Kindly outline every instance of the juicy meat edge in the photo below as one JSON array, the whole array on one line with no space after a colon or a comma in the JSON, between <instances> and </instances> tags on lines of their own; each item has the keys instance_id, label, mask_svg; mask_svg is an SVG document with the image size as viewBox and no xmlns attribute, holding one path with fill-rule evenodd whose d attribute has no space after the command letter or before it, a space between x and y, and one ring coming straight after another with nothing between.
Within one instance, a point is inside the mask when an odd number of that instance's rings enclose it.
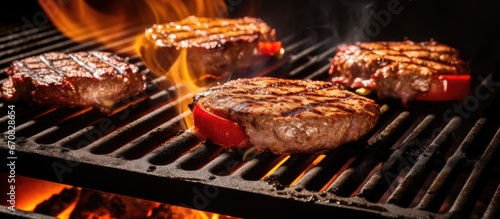
<instances>
[{"instance_id":1,"label":"juicy meat edge","mask_svg":"<svg viewBox=\"0 0 500 219\"><path fill-rule=\"evenodd\" d=\"M224 114L244 127L246 133L249 137L251 143L259 149L268 150L276 154L301 153L313 153L327 151L349 142L355 141L365 135L374 128L380 116L379 106L374 101L345 90L342 90L357 98L349 101L349 104L354 104L358 105L360 110L353 112L340 111L338 112L329 112L330 116L319 115L315 113L306 111L295 115L271 115L274 113L250 112L253 104L252 101L247 102L243 101L233 101L224 94L224 89L213 88L207 92L199 93L192 104L200 104L207 110L219 115ZM214 102L209 99L218 99L219 102L230 103L225 108L210 104ZM335 105L327 104L324 106L319 106L320 110L335 111ZM226 96L219 99L218 95Z\"/></svg>"},{"instance_id":2,"label":"juicy meat edge","mask_svg":"<svg viewBox=\"0 0 500 219\"><path fill-rule=\"evenodd\" d=\"M339 45L337 53L332 60L329 72L330 75L334 75L332 82L342 84L349 88L363 88L374 89L380 98L390 98L401 99L404 106L418 94L429 91L431 83L441 84L432 75L457 74L470 74L470 70L466 65L464 61L459 58L459 54L457 50L451 47L432 40L418 43L408 40L397 42L360 42L353 44L347 44Z\"/></svg>"},{"instance_id":3,"label":"juicy meat edge","mask_svg":"<svg viewBox=\"0 0 500 219\"><path fill-rule=\"evenodd\" d=\"M107 59L113 58L117 60L110 60L115 64L120 64L122 73L114 72L107 72L97 67L96 71L100 71L99 77L88 77L76 75L57 75L39 78L40 70L27 68L25 61L34 57L14 61L6 71L9 76L6 81L2 83L1 92L1 98L7 102L18 102L23 101L31 104L52 106L55 107L92 107L105 114L110 113L112 108L115 103L138 94L146 89L146 76L138 71L138 67L130 63L124 58L108 52L93 52ZM59 52L50 52L43 54L68 54ZM87 52L78 52L78 54L89 54L93 51Z\"/></svg>"}]
</instances>

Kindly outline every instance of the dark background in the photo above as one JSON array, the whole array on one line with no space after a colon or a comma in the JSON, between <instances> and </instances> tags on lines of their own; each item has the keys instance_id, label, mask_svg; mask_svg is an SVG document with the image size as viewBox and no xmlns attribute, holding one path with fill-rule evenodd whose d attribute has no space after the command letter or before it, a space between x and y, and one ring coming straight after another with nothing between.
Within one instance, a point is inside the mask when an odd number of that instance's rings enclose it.
<instances>
[{"instance_id":1,"label":"dark background","mask_svg":"<svg viewBox=\"0 0 500 219\"><path fill-rule=\"evenodd\" d=\"M239 17L247 15L260 17L277 29L278 36L282 36L307 29L323 29L332 35L332 40L337 43L359 41L399 40L408 39L416 41L423 41L431 39L447 44L456 48L460 51L463 59L467 61L474 71L498 71L500 59L498 53L500 49L500 1L446 0L406 0L378 1L320 0L314 1L292 0L277 0L273 1L257 0L226 0L231 17ZM35 0L28 1L9 1L7 5L0 6L0 25L22 22L23 17L31 19L35 13L42 11ZM377 34L369 36L361 31L372 22L377 22L372 15L388 9L388 2L398 3L402 9L400 13L392 14L386 25L383 26Z\"/></svg>"},{"instance_id":2,"label":"dark background","mask_svg":"<svg viewBox=\"0 0 500 219\"><path fill-rule=\"evenodd\" d=\"M304 28L330 28L334 33L331 37L338 37L337 42L348 42L360 40L372 41L393 40L398 41L406 38L415 41L424 41L432 39L457 48L461 53L462 58L468 62L473 71L494 71L498 72L500 68L500 1L446 0L396 0L402 8L400 14L392 14L390 21L385 27L381 28L380 34L373 37L360 37L353 27L358 27L377 20L369 16L371 11L376 14L383 10L387 10L389 1L370 1L328 0L316 1L285 0L281 1L259 1L254 10L256 14L274 26L283 33L298 31ZM256 2L244 1L240 6L235 6L234 14L244 14L245 8Z\"/></svg>"}]
</instances>

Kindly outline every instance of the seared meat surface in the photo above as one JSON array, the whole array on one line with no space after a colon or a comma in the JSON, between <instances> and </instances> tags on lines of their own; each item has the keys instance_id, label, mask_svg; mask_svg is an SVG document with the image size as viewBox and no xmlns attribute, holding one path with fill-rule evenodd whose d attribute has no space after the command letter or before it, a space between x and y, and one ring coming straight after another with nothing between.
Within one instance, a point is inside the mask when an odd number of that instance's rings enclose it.
<instances>
[{"instance_id":1,"label":"seared meat surface","mask_svg":"<svg viewBox=\"0 0 500 219\"><path fill-rule=\"evenodd\" d=\"M138 72L138 67L130 63L124 58L108 52L90 51L70 53L51 52L15 61L6 71L9 77L2 85L2 98L7 102L24 101L41 105L49 105L59 107L79 107L92 106L105 113L109 112L113 104L119 101L143 91L145 87L145 76Z\"/></svg>"},{"instance_id":2,"label":"seared meat surface","mask_svg":"<svg viewBox=\"0 0 500 219\"><path fill-rule=\"evenodd\" d=\"M243 126L251 144L260 149L267 150L277 154L300 153L313 153L333 149L340 145L357 140L371 130L375 125L380 115L379 107L374 101L338 87L332 83L321 81L281 79L266 77L256 77L258 78L238 79L212 88L195 96L194 103L199 104L207 110L218 115L223 115Z\"/></svg>"},{"instance_id":3,"label":"seared meat surface","mask_svg":"<svg viewBox=\"0 0 500 219\"><path fill-rule=\"evenodd\" d=\"M432 75L439 75L469 74L469 71L463 60L459 59L459 52L455 49L449 46L433 41L429 41L417 43L409 40L398 42L360 42L353 44L340 45L333 60L329 73L333 75L333 83L340 83L350 88L358 88L362 87L376 90L379 97L384 98L385 97L398 98L405 104L412 99L419 93L428 91L432 82Z\"/></svg>"},{"instance_id":4,"label":"seared meat surface","mask_svg":"<svg viewBox=\"0 0 500 219\"><path fill-rule=\"evenodd\" d=\"M259 41L275 41L275 30L269 26L259 18L246 17L233 19L227 18L208 18L191 16L180 21L163 24L156 24L146 30L140 50L142 58L149 69L160 75L164 75L178 58L181 54L185 56L189 67L192 72L199 75L206 73L216 75L221 75L227 71L243 69L250 66L250 59L257 53L257 46ZM182 54L183 50L186 54Z\"/></svg>"}]
</instances>

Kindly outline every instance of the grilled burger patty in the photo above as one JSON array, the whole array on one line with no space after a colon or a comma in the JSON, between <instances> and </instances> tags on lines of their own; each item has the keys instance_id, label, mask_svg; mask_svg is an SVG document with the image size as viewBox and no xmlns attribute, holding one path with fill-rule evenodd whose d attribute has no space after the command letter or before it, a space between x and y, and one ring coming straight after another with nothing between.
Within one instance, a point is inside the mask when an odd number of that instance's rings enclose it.
<instances>
[{"instance_id":1,"label":"grilled burger patty","mask_svg":"<svg viewBox=\"0 0 500 219\"><path fill-rule=\"evenodd\" d=\"M90 51L70 53L50 52L16 61L5 71L9 77L2 85L2 99L9 102L22 101L43 105L70 107L79 107L92 106L105 113L109 112L113 104L128 97L144 90L146 84L144 75L138 72L138 67L130 63L124 58L108 52Z\"/></svg>"},{"instance_id":2,"label":"grilled burger patty","mask_svg":"<svg viewBox=\"0 0 500 219\"><path fill-rule=\"evenodd\" d=\"M334 75L333 82L343 84L348 87L353 88L362 88L376 89L378 96L382 98L386 97L399 98L404 103L412 99L419 93L428 91L432 82L432 75L446 75L469 74L469 71L464 62L459 57L459 52L455 49L451 47L432 40L418 43L408 40L398 42L360 42L353 44L347 44L339 46L336 54L332 61L332 63L329 73Z\"/></svg>"},{"instance_id":3,"label":"grilled burger patty","mask_svg":"<svg viewBox=\"0 0 500 219\"><path fill-rule=\"evenodd\" d=\"M142 58L148 67L154 72L161 75L165 74L176 60L185 48L187 63L192 71L197 74L207 73L216 75L220 75L225 72L245 68L250 66L250 58L256 54L258 41L275 41L275 30L269 26L261 19L249 17L231 19L229 18L209 18L191 16L179 21L162 24L156 24L146 30L145 33L143 43L140 50Z\"/></svg>"},{"instance_id":4,"label":"grilled burger patty","mask_svg":"<svg viewBox=\"0 0 500 219\"><path fill-rule=\"evenodd\" d=\"M234 80L195 95L193 104L199 104L208 111L218 115L224 115L231 120L236 122L243 126L251 144L260 149L268 150L276 154L299 153L311 153L329 150L348 142L355 141L372 129L375 125L380 115L379 107L374 101L346 90L341 89L336 85L328 82L307 80L294 80L265 77L241 79Z\"/></svg>"}]
</instances>

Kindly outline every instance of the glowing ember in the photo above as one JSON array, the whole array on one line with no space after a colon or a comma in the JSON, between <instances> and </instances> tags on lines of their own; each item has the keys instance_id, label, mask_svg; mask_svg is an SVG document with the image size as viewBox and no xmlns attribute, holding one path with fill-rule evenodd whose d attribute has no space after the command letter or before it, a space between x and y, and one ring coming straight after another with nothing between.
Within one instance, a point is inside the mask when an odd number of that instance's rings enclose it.
<instances>
[{"instance_id":1,"label":"glowing ember","mask_svg":"<svg viewBox=\"0 0 500 219\"><path fill-rule=\"evenodd\" d=\"M41 180L19 176L16 176L16 194L17 192L16 201L16 208L26 211L33 211L38 204L48 199L53 195L59 193L66 188L71 188L71 186Z\"/></svg>"},{"instance_id":2,"label":"glowing ember","mask_svg":"<svg viewBox=\"0 0 500 219\"><path fill-rule=\"evenodd\" d=\"M324 159L325 155L326 154L320 154L307 168L303 171L302 172L290 185L291 186L295 185L307 172L317 165L320 161Z\"/></svg>"},{"instance_id":3,"label":"glowing ember","mask_svg":"<svg viewBox=\"0 0 500 219\"><path fill-rule=\"evenodd\" d=\"M353 163L356 158L357 157L352 157L354 158L349 159L341 168L320 190L320 192L327 190L340 175Z\"/></svg>"},{"instance_id":4,"label":"glowing ember","mask_svg":"<svg viewBox=\"0 0 500 219\"><path fill-rule=\"evenodd\" d=\"M55 216L60 219L75 218L93 218L106 219L117 218L115 213L127 209L128 218L134 218L134 216L144 215L140 218L175 218L198 219L228 219L233 217L221 215L214 213L160 203L107 193L92 190L77 188L70 186L21 176L17 176L16 179L16 208L24 211L33 212L40 207L41 203L51 203L43 208L54 210L52 209L59 209L61 205L60 199L52 202L48 201L55 196L60 196L65 189L69 190L78 191L75 195L75 199L57 213L49 216ZM108 209L115 207L119 202L121 209Z\"/></svg>"},{"instance_id":5,"label":"glowing ember","mask_svg":"<svg viewBox=\"0 0 500 219\"><path fill-rule=\"evenodd\" d=\"M75 208L77 204L77 202L72 203L68 208L67 208L59 214L58 213L57 218L62 219L67 219L67 218L69 219L71 214Z\"/></svg>"},{"instance_id":6,"label":"glowing ember","mask_svg":"<svg viewBox=\"0 0 500 219\"><path fill-rule=\"evenodd\" d=\"M149 27L154 24L163 23L180 20L192 15L202 17L227 17L226 1L222 0L195 0L191 1L177 0L152 0L138 1L134 0L106 1L91 0L81 1L37 0L53 24L66 36L78 43L97 42L104 46L99 48L132 55L139 55L137 48L140 48L145 28ZM61 192L65 188L72 188L70 186L36 180L30 180L26 187L18 189L27 195L18 194L18 207L23 210L33 211L38 204ZM179 96L197 92L203 89L203 84L197 83L205 77L211 77L206 75L192 75L186 62L186 52L183 50L172 67L163 71L168 77L179 90ZM169 209L179 218L199 218L206 219L231 218L226 216L185 208L161 204L157 204L144 214L152 218L161 211L160 207ZM81 203L76 201L59 214L57 218L69 218ZM109 218L111 215L90 212L94 218ZM184 101L181 105L180 113L187 111L188 102ZM186 118L187 126L191 127L192 119ZM27 198L22 200L23 196Z\"/></svg>"},{"instance_id":7,"label":"glowing ember","mask_svg":"<svg viewBox=\"0 0 500 219\"><path fill-rule=\"evenodd\" d=\"M283 159L272 168L269 172L264 175L261 179L264 179L270 175L285 162L290 158L290 155L286 155Z\"/></svg>"}]
</instances>

